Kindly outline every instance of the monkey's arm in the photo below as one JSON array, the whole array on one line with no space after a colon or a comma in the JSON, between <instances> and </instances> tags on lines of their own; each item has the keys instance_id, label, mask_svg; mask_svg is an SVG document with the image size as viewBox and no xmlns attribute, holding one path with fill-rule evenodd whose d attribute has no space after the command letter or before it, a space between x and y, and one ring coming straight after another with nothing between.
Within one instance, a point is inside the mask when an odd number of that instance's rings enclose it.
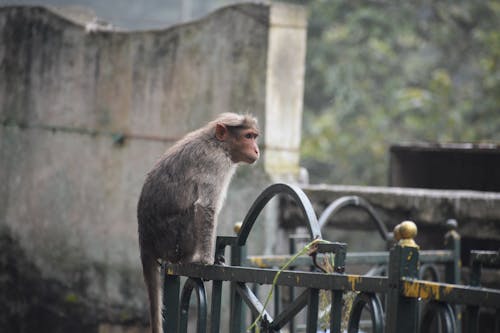
<instances>
[{"instance_id":1,"label":"monkey's arm","mask_svg":"<svg viewBox=\"0 0 500 333\"><path fill-rule=\"evenodd\" d=\"M216 228L216 222L215 209L212 204L199 200L194 203L194 221L197 238L196 239L196 250L193 261L202 263L208 265L214 264L214 251Z\"/></svg>"}]
</instances>

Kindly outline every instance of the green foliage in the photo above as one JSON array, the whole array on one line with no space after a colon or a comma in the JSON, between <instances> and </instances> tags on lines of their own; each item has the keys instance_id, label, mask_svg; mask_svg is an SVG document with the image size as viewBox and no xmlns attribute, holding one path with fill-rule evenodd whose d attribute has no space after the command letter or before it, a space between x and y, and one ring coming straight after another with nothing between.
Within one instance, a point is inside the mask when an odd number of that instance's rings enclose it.
<instances>
[{"instance_id":1,"label":"green foliage","mask_svg":"<svg viewBox=\"0 0 500 333\"><path fill-rule=\"evenodd\" d=\"M388 147L394 143L420 141L459 142L500 141L500 3L493 1L467 1L453 2L435 1L401 2L394 1L314 0L306 3L309 10L308 47L306 79L304 129L302 151L303 163L310 171L312 181L372 185L386 185L388 165Z\"/></svg>"}]
</instances>

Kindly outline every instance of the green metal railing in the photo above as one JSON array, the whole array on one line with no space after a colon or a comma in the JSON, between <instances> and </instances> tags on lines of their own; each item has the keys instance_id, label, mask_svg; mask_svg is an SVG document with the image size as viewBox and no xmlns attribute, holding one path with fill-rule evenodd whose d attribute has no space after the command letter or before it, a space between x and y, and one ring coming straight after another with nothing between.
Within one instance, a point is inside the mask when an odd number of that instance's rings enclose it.
<instances>
[{"instance_id":1,"label":"green metal railing","mask_svg":"<svg viewBox=\"0 0 500 333\"><path fill-rule=\"evenodd\" d=\"M195 291L197 302L197 332L220 332L221 308L223 283L230 284L230 332L245 332L250 324L243 311L248 308L255 319L261 313L260 332L280 332L302 309L306 309L305 320L305 332L314 333L318 332L319 290L327 290L331 295L329 330L333 333L341 333L342 303L343 295L348 292L357 292L349 314L348 333L358 332L362 309L368 310L373 332L398 333L428 332L433 318L440 324L442 333L458 332L460 328L456 305L464 305L468 325L463 328L464 333L477 332L478 311L481 306L500 310L500 291L480 287L478 283L482 266L498 267L498 253L480 253L472 255L476 285L466 286L458 285L460 268L459 256L460 244L458 235L452 227L446 236L447 250L435 251L420 251L413 239L416 234L416 226L411 222L404 222L396 227L392 235L383 227L378 230L393 244L388 252L353 254L346 252L346 243L319 244L310 257L300 257L295 264L294 270L282 270L276 281L276 288L287 287L294 291L292 301L282 306L276 303L273 314L266 310L250 285L272 285L278 270L270 267L279 267L290 257L284 256L270 256L248 257L244 254L246 241L259 214L271 198L279 194L290 195L302 211L309 233L309 240L321 238L321 228L309 200L299 188L284 184L276 184L267 188L256 200L245 217L237 236L231 237L218 237L216 245L216 264L209 266L194 264L175 265L171 264L164 265L164 332L186 332L190 296ZM359 262L386 266L386 276L345 274L345 262L350 263ZM315 267L319 266L316 260L325 255L335 256L333 273L299 270L300 266ZM450 283L420 280L424 268L431 276L436 273L435 264L443 264L445 268L445 281ZM210 314L208 308L204 281L212 281L212 293ZM230 263L224 264L225 248L230 248ZM423 311L418 308L424 299L428 304ZM182 276L187 277L182 290L180 280ZM301 292L294 296L299 287ZM496 332L500 332L497 322Z\"/></svg>"}]
</instances>

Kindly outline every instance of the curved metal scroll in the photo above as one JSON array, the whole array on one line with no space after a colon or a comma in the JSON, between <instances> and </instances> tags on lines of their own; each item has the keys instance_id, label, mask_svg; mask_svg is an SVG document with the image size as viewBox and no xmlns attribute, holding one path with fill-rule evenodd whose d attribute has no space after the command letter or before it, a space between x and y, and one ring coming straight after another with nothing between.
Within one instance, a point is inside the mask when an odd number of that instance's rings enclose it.
<instances>
[{"instance_id":1,"label":"curved metal scroll","mask_svg":"<svg viewBox=\"0 0 500 333\"><path fill-rule=\"evenodd\" d=\"M188 320L188 315L190 300L193 289L196 289L197 303L198 312L197 313L197 332L202 333L206 332L207 310L206 294L203 282L198 278L188 278L185 283L182 291L181 298L179 317L179 332L187 332Z\"/></svg>"},{"instance_id":2,"label":"curved metal scroll","mask_svg":"<svg viewBox=\"0 0 500 333\"><path fill-rule=\"evenodd\" d=\"M388 242L392 239L392 235L388 231L385 225L379 218L375 212L373 208L367 201L360 197L356 196L346 196L338 199L332 202L323 212L320 216L319 221L320 229L325 225L329 218L343 208L349 206L358 207L364 209L372 218L380 234L384 241Z\"/></svg>"},{"instance_id":3,"label":"curved metal scroll","mask_svg":"<svg viewBox=\"0 0 500 333\"><path fill-rule=\"evenodd\" d=\"M440 281L438 269L437 269L436 265L432 264L422 264L418 272L418 278L422 280L433 281L437 282Z\"/></svg>"},{"instance_id":4,"label":"curved metal scroll","mask_svg":"<svg viewBox=\"0 0 500 333\"><path fill-rule=\"evenodd\" d=\"M286 194L292 197L303 213L307 221L307 226L312 239L321 238L321 232L315 212L309 199L301 189L293 185L278 183L270 186L263 191L256 199L242 222L242 226L238 235L238 239L237 244L240 246L244 245L255 222L260 213L270 200L275 196L279 194Z\"/></svg>"},{"instance_id":5,"label":"curved metal scroll","mask_svg":"<svg viewBox=\"0 0 500 333\"><path fill-rule=\"evenodd\" d=\"M349 319L348 326L348 333L357 333L359 330L359 325L361 317L362 311L367 305L371 317L372 327L372 332L377 333L383 333L384 327L384 315L382 307L380 300L376 294L370 293L364 293L362 292L357 295L353 302Z\"/></svg>"},{"instance_id":6,"label":"curved metal scroll","mask_svg":"<svg viewBox=\"0 0 500 333\"><path fill-rule=\"evenodd\" d=\"M440 332L447 333L453 333L457 331L455 314L453 308L449 304L435 301L430 301L425 308L422 316L420 332L425 333L430 332L434 318L440 318L437 322L440 326Z\"/></svg>"}]
</instances>

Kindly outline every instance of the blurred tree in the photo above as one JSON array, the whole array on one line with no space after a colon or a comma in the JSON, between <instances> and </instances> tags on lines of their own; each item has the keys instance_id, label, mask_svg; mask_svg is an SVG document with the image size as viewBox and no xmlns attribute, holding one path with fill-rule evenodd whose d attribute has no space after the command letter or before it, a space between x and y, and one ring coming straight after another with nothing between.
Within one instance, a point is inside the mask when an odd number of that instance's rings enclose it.
<instances>
[{"instance_id":1,"label":"blurred tree","mask_svg":"<svg viewBox=\"0 0 500 333\"><path fill-rule=\"evenodd\" d=\"M347 184L386 185L389 144L412 141L466 142L500 141L500 3L494 0L449 2L436 1L401 2L385 0L288 1L305 4L309 10L308 45L305 97L304 133L302 149L303 163L310 171L312 182L325 182Z\"/></svg>"}]
</instances>

